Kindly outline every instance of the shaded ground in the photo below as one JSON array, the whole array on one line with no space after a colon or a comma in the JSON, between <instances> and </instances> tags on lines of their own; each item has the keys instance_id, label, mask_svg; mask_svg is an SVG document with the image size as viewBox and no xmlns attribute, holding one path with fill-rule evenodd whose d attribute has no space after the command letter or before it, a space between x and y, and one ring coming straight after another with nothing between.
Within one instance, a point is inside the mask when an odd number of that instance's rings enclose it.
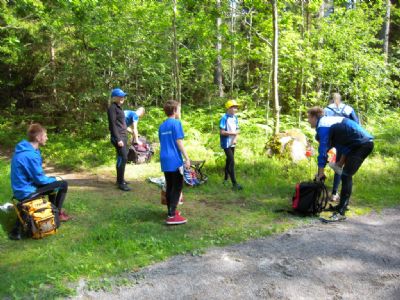
<instances>
[{"instance_id":1,"label":"shaded ground","mask_svg":"<svg viewBox=\"0 0 400 300\"><path fill-rule=\"evenodd\" d=\"M400 299L400 208L384 210L381 214L373 213L369 215L352 218L340 223L322 224L318 221L308 227L292 230L283 234L255 240L224 248L214 248L199 256L186 255L174 257L167 261L145 268L138 272L127 274L123 277L129 284L106 291L88 291L85 282L81 281L76 299L295 299Z\"/></svg>"}]
</instances>

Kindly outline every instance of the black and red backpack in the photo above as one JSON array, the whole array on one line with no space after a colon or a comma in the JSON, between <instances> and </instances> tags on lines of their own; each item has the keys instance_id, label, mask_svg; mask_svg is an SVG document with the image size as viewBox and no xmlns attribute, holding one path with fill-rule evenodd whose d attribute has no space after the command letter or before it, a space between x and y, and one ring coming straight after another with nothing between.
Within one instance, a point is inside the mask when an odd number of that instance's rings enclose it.
<instances>
[{"instance_id":1,"label":"black and red backpack","mask_svg":"<svg viewBox=\"0 0 400 300\"><path fill-rule=\"evenodd\" d=\"M322 181L314 181L310 182L303 182L296 184L295 194L292 199L292 208L297 212L304 215L315 215L319 214L323 210L324 210L328 202L328 198L329 198L327 189L325 185Z\"/></svg>"}]
</instances>

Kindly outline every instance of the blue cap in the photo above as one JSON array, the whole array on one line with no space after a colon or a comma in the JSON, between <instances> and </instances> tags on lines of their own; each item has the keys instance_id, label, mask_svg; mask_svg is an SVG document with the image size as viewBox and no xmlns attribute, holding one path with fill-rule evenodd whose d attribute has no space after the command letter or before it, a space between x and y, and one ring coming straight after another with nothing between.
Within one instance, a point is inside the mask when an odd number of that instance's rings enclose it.
<instances>
[{"instance_id":1,"label":"blue cap","mask_svg":"<svg viewBox=\"0 0 400 300\"><path fill-rule=\"evenodd\" d=\"M114 89L113 89L111 93L111 97L123 97L127 96L127 93L123 92L120 88L116 88Z\"/></svg>"}]
</instances>

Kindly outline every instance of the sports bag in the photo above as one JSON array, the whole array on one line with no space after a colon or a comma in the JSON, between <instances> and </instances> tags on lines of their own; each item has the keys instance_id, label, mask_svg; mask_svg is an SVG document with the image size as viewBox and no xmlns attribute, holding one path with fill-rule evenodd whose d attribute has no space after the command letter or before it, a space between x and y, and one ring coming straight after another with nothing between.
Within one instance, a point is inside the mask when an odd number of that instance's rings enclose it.
<instances>
[{"instance_id":1,"label":"sports bag","mask_svg":"<svg viewBox=\"0 0 400 300\"><path fill-rule=\"evenodd\" d=\"M328 192L324 183L315 181L313 182L303 182L296 184L295 194L292 199L292 208L297 212L304 215L316 215L320 213L326 206L328 202Z\"/></svg>"},{"instance_id":2,"label":"sports bag","mask_svg":"<svg viewBox=\"0 0 400 300\"><path fill-rule=\"evenodd\" d=\"M39 198L31 200L17 204L17 213L20 220L27 235L35 239L40 239L49 235L55 234L60 224L58 216L58 209L49 201L44 197Z\"/></svg>"},{"instance_id":3,"label":"sports bag","mask_svg":"<svg viewBox=\"0 0 400 300\"><path fill-rule=\"evenodd\" d=\"M191 161L191 165L189 169L183 168L183 174L184 182L189 186L196 186L204 183L207 182L208 178L202 171L202 167L204 166L205 160L201 160L203 161Z\"/></svg>"},{"instance_id":4,"label":"sports bag","mask_svg":"<svg viewBox=\"0 0 400 300\"><path fill-rule=\"evenodd\" d=\"M148 163L151 159L154 153L152 146L148 143L146 139L142 137L138 139L142 142L142 146L136 143L132 140L131 146L129 148L128 153L128 157L127 162L130 162L135 164L139 164Z\"/></svg>"}]
</instances>

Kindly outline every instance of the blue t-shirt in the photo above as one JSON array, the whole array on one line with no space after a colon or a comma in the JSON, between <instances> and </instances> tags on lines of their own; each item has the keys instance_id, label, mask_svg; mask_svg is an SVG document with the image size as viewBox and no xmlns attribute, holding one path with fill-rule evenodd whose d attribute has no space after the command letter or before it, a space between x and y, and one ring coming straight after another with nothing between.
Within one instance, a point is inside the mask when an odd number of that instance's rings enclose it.
<instances>
[{"instance_id":1,"label":"blue t-shirt","mask_svg":"<svg viewBox=\"0 0 400 300\"><path fill-rule=\"evenodd\" d=\"M159 128L160 152L161 171L166 172L172 172L176 171L179 167L183 166L183 161L181 152L178 147L177 140L184 138L184 134L181 122L178 120L173 118L169 118L163 122Z\"/></svg>"},{"instance_id":2,"label":"blue t-shirt","mask_svg":"<svg viewBox=\"0 0 400 300\"><path fill-rule=\"evenodd\" d=\"M124 110L126 126L128 127L132 125L134 122L138 122L139 120L139 118L135 111L128 110Z\"/></svg>"},{"instance_id":3,"label":"blue t-shirt","mask_svg":"<svg viewBox=\"0 0 400 300\"><path fill-rule=\"evenodd\" d=\"M231 115L227 113L221 118L219 128L226 131L232 132L236 132L239 128L238 119L235 115ZM232 144L232 142L235 136L228 135L230 136L225 136L220 134L220 142L221 148L225 149L236 146Z\"/></svg>"}]
</instances>

